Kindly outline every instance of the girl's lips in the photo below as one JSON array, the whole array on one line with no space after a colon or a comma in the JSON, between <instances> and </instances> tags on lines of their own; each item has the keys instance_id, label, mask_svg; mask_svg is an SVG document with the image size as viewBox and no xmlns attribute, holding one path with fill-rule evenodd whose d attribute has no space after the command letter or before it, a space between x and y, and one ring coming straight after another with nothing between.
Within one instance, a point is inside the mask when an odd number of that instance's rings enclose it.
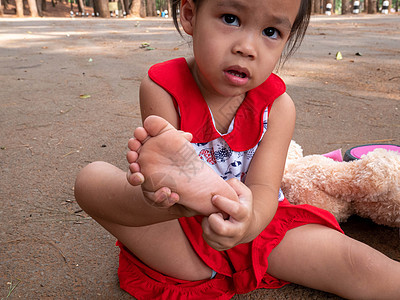
<instances>
[{"instance_id":1,"label":"girl's lips","mask_svg":"<svg viewBox=\"0 0 400 300\"><path fill-rule=\"evenodd\" d=\"M248 69L240 67L241 66L232 66L223 71L225 72L224 73L229 82L230 82L235 85L243 85L247 83L249 79L249 73Z\"/></svg>"}]
</instances>

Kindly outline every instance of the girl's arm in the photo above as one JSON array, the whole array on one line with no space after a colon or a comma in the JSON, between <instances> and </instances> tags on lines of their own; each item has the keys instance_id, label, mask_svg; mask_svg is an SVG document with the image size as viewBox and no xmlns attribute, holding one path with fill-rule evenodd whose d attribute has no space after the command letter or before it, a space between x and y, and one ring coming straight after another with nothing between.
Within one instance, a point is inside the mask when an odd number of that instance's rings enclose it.
<instances>
[{"instance_id":1,"label":"girl's arm","mask_svg":"<svg viewBox=\"0 0 400 300\"><path fill-rule=\"evenodd\" d=\"M147 76L141 82L139 97L140 97L140 103L142 122L150 115L158 115L166 120L176 128L179 129L180 119L178 114L175 108L173 100L170 94L154 82Z\"/></svg>"},{"instance_id":2,"label":"girl's arm","mask_svg":"<svg viewBox=\"0 0 400 300\"><path fill-rule=\"evenodd\" d=\"M276 100L273 105L269 117L267 130L253 158L247 174L245 185L251 190L253 198L253 218L248 233L247 241L252 240L269 224L276 212L278 201L278 196L283 174L288 149L294 131L296 114L294 104L289 95L285 93Z\"/></svg>"},{"instance_id":3,"label":"girl's arm","mask_svg":"<svg viewBox=\"0 0 400 300\"><path fill-rule=\"evenodd\" d=\"M221 214L213 214L203 220L203 236L209 245L219 251L229 249L241 243L249 242L258 236L265 227L269 224L276 212L278 204L278 196L284 169L287 152L294 129L295 121L295 110L293 102L287 94L283 94L273 104L268 121L268 128L253 158L244 184L236 180L227 181L239 195L239 203L218 195L213 198L213 204L231 217L225 220Z\"/></svg>"}]
</instances>

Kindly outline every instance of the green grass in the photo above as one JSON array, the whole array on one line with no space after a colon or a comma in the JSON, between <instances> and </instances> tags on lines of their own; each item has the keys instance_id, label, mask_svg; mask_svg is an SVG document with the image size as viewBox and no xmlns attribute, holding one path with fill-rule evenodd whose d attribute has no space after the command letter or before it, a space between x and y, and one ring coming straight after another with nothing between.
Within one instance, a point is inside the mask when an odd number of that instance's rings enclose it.
<instances>
[{"instance_id":1,"label":"green grass","mask_svg":"<svg viewBox=\"0 0 400 300\"><path fill-rule=\"evenodd\" d=\"M13 292L17 287L21 281L20 279L16 279L19 280L14 284L15 283L11 280L10 282L7 282L7 285L9 285L8 289L8 293L6 297L5 298L1 298L1 300L4 300L9 298Z\"/></svg>"}]
</instances>

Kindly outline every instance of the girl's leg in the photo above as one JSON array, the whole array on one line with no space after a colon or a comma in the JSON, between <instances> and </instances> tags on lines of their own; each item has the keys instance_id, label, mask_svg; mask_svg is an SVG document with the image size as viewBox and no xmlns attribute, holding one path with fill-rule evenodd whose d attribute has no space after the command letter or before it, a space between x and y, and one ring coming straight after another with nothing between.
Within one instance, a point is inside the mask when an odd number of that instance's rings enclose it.
<instances>
[{"instance_id":1,"label":"girl's leg","mask_svg":"<svg viewBox=\"0 0 400 300\"><path fill-rule=\"evenodd\" d=\"M212 271L194 252L174 215L170 215L167 209L156 208L146 203L143 199L141 188L129 184L126 179L126 173L110 164L102 162L96 162L85 167L78 176L75 187L75 196L80 206L100 224L120 241L141 260L153 269L170 276L181 279L190 280L201 280L210 278ZM139 226L144 223L150 224L157 223L153 225Z\"/></svg>"},{"instance_id":2,"label":"girl's leg","mask_svg":"<svg viewBox=\"0 0 400 300\"><path fill-rule=\"evenodd\" d=\"M128 227L108 222L101 220L97 220L104 228L112 234L120 241L143 262L148 266L164 274L175 278L194 281L207 279L211 278L212 271L197 255L194 251L184 233L178 221L174 220L143 227Z\"/></svg>"},{"instance_id":3,"label":"girl's leg","mask_svg":"<svg viewBox=\"0 0 400 300\"><path fill-rule=\"evenodd\" d=\"M400 299L400 263L393 260L376 250L337 231L321 225L309 224L288 231L281 243L271 252L268 260L269 264L268 273L275 277L305 286L335 294L342 297L355 299Z\"/></svg>"}]
</instances>

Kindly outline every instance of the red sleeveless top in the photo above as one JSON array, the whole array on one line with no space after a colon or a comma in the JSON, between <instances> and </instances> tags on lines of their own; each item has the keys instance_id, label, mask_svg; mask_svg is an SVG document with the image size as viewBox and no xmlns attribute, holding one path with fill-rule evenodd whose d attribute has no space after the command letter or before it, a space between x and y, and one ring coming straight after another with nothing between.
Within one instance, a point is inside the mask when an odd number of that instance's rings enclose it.
<instances>
[{"instance_id":1,"label":"red sleeveless top","mask_svg":"<svg viewBox=\"0 0 400 300\"><path fill-rule=\"evenodd\" d=\"M233 151L245 151L255 146L261 139L263 132L263 115L267 107L271 107L275 99L284 93L286 89L284 82L275 74L271 74L266 81L256 88L248 92L243 102L240 106L235 116L234 126L232 131L226 134L220 134L213 125L212 116L206 103L192 75L185 58L178 58L154 65L150 69L148 73L149 77L156 83L167 91L174 99L179 109L181 119L180 129L192 133L193 137L192 143L206 143L220 137L225 140Z\"/></svg>"}]
</instances>

